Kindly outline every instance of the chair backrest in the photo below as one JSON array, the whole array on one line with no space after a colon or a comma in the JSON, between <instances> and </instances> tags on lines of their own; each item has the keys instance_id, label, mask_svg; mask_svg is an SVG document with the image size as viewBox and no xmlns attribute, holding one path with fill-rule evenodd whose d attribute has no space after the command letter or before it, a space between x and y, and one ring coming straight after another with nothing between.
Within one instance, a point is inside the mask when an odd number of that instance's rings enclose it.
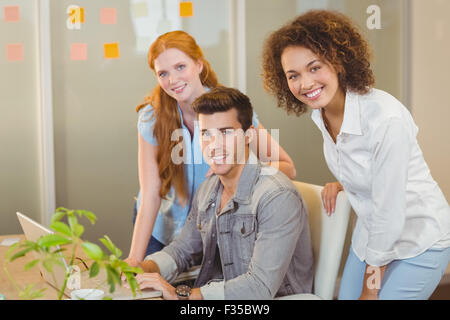
<instances>
[{"instance_id":1,"label":"chair backrest","mask_svg":"<svg viewBox=\"0 0 450 320\"><path fill-rule=\"evenodd\" d=\"M330 217L326 213L321 198L321 192L323 187L315 185L294 181L307 207L309 216L309 221L314 257L315 266L314 287L314 294L324 299L333 299L337 277L340 265L351 210L351 206L345 193L340 191L337 197L335 212Z\"/></svg>"}]
</instances>

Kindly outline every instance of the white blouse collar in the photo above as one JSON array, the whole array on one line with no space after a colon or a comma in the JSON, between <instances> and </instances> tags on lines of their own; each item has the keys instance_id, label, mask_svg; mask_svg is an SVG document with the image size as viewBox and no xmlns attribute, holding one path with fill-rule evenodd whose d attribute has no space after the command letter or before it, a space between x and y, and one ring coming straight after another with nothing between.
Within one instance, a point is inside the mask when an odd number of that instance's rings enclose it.
<instances>
[{"instance_id":1,"label":"white blouse collar","mask_svg":"<svg viewBox=\"0 0 450 320\"><path fill-rule=\"evenodd\" d=\"M341 128L341 132L354 135L363 135L361 128L361 119L359 99L359 94L347 90L346 94L344 116L343 122ZM322 118L321 109L316 109L312 111L311 117L312 119L321 131L326 130Z\"/></svg>"}]
</instances>

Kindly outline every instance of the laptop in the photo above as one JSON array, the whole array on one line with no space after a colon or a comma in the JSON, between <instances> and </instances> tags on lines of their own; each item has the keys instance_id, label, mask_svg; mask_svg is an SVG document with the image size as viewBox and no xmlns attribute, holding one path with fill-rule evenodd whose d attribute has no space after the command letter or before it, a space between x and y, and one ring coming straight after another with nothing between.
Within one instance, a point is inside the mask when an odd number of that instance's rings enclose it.
<instances>
[{"instance_id":1,"label":"laptop","mask_svg":"<svg viewBox=\"0 0 450 320\"><path fill-rule=\"evenodd\" d=\"M109 293L109 286L106 281L106 273L103 269L95 278L89 278L89 272L82 272L79 284L81 285L79 289L99 289L104 291L105 297L110 297L114 300L125 300L144 299L158 297L162 296L162 292L157 290L145 289L141 290L141 293L137 292L134 298L131 290L122 286L116 286L113 293ZM54 232L21 213L16 213L24 233L27 240L35 242L41 237L49 234L53 234ZM63 286L66 273L69 269L69 267L64 256L60 253L59 253L63 267L56 264L53 265L53 275L39 264L40 271L45 281L58 290ZM64 293L65 293L69 298L72 290L67 287ZM38 255L35 251L34 255Z\"/></svg>"}]
</instances>

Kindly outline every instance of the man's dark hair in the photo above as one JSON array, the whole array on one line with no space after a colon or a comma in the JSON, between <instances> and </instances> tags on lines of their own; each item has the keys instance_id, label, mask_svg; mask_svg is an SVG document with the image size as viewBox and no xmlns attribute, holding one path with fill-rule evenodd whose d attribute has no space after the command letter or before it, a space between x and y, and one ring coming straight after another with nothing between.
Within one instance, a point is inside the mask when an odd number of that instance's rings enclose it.
<instances>
[{"instance_id":1,"label":"man's dark hair","mask_svg":"<svg viewBox=\"0 0 450 320\"><path fill-rule=\"evenodd\" d=\"M192 105L193 110L198 114L205 114L210 115L219 112L225 112L233 108L237 110L238 120L241 125L243 130L246 131L252 125L253 109L250 100L247 96L236 89L222 86L215 87L208 92L202 95L195 100Z\"/></svg>"}]
</instances>

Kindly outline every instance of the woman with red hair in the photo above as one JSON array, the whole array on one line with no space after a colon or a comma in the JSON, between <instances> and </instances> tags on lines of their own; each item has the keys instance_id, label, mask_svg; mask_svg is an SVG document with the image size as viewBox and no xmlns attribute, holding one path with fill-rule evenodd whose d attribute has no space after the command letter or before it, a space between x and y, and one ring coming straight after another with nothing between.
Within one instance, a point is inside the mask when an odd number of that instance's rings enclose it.
<instances>
[{"instance_id":1,"label":"woman with red hair","mask_svg":"<svg viewBox=\"0 0 450 320\"><path fill-rule=\"evenodd\" d=\"M219 85L216 75L192 36L182 31L174 31L162 35L151 45L148 55L148 61L158 80L158 84L153 91L137 109L139 114L138 127L138 160L140 191L136 205L134 230L131 247L127 262L136 266L149 254L158 251L171 242L181 229L188 214L193 196L199 185L204 181L209 170L209 166L203 159L200 146L198 126L196 122L197 116L190 105L195 99L210 89ZM258 135L267 133L267 137L260 140L268 142L258 150L253 150L265 162L270 162L271 166L278 168L291 178L295 179L295 170L292 159L270 136L254 114L253 123ZM278 156L269 152L279 147Z\"/></svg>"}]
</instances>

